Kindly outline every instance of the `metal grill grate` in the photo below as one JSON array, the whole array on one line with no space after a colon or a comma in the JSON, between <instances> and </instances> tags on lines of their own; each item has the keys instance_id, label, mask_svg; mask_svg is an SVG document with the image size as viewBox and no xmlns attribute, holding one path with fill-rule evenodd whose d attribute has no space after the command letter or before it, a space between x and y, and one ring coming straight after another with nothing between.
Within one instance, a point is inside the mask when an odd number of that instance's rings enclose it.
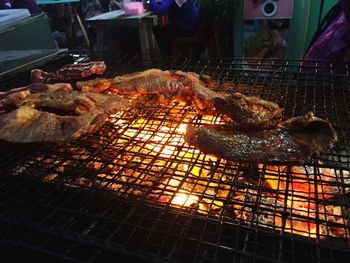
<instances>
[{"instance_id":1,"label":"metal grill grate","mask_svg":"<svg viewBox=\"0 0 350 263\"><path fill-rule=\"evenodd\" d=\"M184 128L187 123L198 125L223 122L222 116L198 116L192 106L177 103L161 106L144 99L133 109L110 116L109 121L99 130L61 147L25 147L2 144L0 151L0 196L0 241L8 245L23 247L60 258L81 262L107 262L121 253L126 258L155 261L236 262L274 261L297 262L308 260L314 262L340 262L350 255L350 235L349 230L350 154L349 75L347 69L335 73L332 66L322 68L312 65L307 68L295 61L248 61L224 59L219 61L171 60L156 65L161 68L186 70L209 74L216 80L210 85L217 90L236 91L274 101L285 108L284 117L298 116L311 110L318 116L331 121L339 136L340 141L333 151L310 163L300 166L253 164L226 161L200 152L183 141ZM155 65L141 60L137 56L127 56L124 60L110 65L107 75L111 76L145 69ZM271 62L276 64L271 71Z\"/></svg>"}]
</instances>

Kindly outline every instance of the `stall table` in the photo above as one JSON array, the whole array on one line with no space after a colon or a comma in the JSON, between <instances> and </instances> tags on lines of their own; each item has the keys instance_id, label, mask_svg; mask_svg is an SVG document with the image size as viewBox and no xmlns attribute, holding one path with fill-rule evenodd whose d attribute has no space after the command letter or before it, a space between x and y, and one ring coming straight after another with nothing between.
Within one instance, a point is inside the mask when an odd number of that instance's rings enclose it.
<instances>
[{"instance_id":1,"label":"stall table","mask_svg":"<svg viewBox=\"0 0 350 263\"><path fill-rule=\"evenodd\" d=\"M145 59L152 57L160 58L160 54L158 45L153 33L153 29L152 28L158 24L158 17L153 12L147 11L139 15L127 16L123 10L115 10L109 12L86 19L86 22L93 27L95 27L97 32L96 41L96 51L100 52L105 50L105 45L108 50L112 50L112 44L110 40L110 28L115 27L137 27L139 32L140 44L142 54Z\"/></svg>"}]
</instances>

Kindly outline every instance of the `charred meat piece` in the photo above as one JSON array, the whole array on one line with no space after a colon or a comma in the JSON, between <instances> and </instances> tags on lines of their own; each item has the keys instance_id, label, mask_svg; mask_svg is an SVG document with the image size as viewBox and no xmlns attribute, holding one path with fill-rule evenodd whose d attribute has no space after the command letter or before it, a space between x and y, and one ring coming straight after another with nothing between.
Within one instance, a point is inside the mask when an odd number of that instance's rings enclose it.
<instances>
[{"instance_id":1,"label":"charred meat piece","mask_svg":"<svg viewBox=\"0 0 350 263\"><path fill-rule=\"evenodd\" d=\"M112 85L110 89L111 92L126 95L149 94L156 94L158 97L160 102L167 103L174 100L187 102L190 103L194 103L197 111L202 114L214 114L215 110L212 102L210 99L214 97L215 92L205 87L205 82L209 77L204 75L204 77L192 72L174 71L164 71L157 69L151 69L144 71L115 77L112 81Z\"/></svg>"},{"instance_id":2,"label":"charred meat piece","mask_svg":"<svg viewBox=\"0 0 350 263\"><path fill-rule=\"evenodd\" d=\"M113 89L114 93L119 93L128 95L131 94L146 94L155 93L159 92L158 87L152 88L154 89L149 88L147 89L141 85L139 88L136 86L145 81L149 79L147 78L156 76L161 77L165 76L164 71L157 69L150 69L148 70L142 71L129 74L122 75L109 79L102 79L98 78L91 80L84 81L80 81L76 83L78 89L87 92L94 92L99 93L104 91L112 86L112 82L116 84Z\"/></svg>"},{"instance_id":3,"label":"charred meat piece","mask_svg":"<svg viewBox=\"0 0 350 263\"><path fill-rule=\"evenodd\" d=\"M195 84L202 85L204 89L204 84L199 75L191 72L173 71L165 71L158 69L151 69L124 75L117 76L112 79L98 79L77 82L77 88L86 92L102 92L108 89L109 92L127 95L148 94L155 94L163 96L169 100L176 98L188 99L193 93L191 90L191 86Z\"/></svg>"},{"instance_id":4,"label":"charred meat piece","mask_svg":"<svg viewBox=\"0 0 350 263\"><path fill-rule=\"evenodd\" d=\"M114 95L90 93L72 92L63 91L52 93L39 93L28 96L22 101L17 103L17 108L9 112L0 115L0 139L14 143L37 143L44 142L60 144L78 137L83 134L87 133L102 125L110 114L127 108L129 104L127 100Z\"/></svg>"},{"instance_id":5,"label":"charred meat piece","mask_svg":"<svg viewBox=\"0 0 350 263\"><path fill-rule=\"evenodd\" d=\"M110 88L112 84L112 80L111 79L101 78L96 78L96 79L85 81L79 81L76 83L77 89L83 92L88 92L101 93L105 91Z\"/></svg>"},{"instance_id":6,"label":"charred meat piece","mask_svg":"<svg viewBox=\"0 0 350 263\"><path fill-rule=\"evenodd\" d=\"M53 72L46 72L39 69L35 69L31 71L31 79L32 83L44 83L62 81L69 81L82 79L94 75L101 75L105 72L106 68L106 64L102 61L94 61L90 62L77 64L70 64L66 65L59 69Z\"/></svg>"},{"instance_id":7,"label":"charred meat piece","mask_svg":"<svg viewBox=\"0 0 350 263\"><path fill-rule=\"evenodd\" d=\"M241 129L249 129L253 128L258 129L266 129L277 126L275 125L281 121L281 117L282 109L275 103L251 96L246 96L240 93L232 93L234 94L221 95L214 98L214 104L217 110L222 113L228 116L235 122L239 125Z\"/></svg>"},{"instance_id":8,"label":"charred meat piece","mask_svg":"<svg viewBox=\"0 0 350 263\"><path fill-rule=\"evenodd\" d=\"M220 93L205 87L205 83L210 81L210 77L191 72L175 71L165 71L158 69L151 69L144 71L125 75L117 76L111 80L105 79L98 79L94 81L88 81L76 83L79 89L86 91L99 92L107 90L108 92L126 95L154 94L158 96L159 102L167 103L174 100L187 102L188 103L193 103L196 109L200 114L211 115L221 113L228 116L243 128L247 129L253 128L264 129L274 127L281 119L281 114L282 110L277 104L254 97L246 96L240 93L236 93L228 95Z\"/></svg>"},{"instance_id":9,"label":"charred meat piece","mask_svg":"<svg viewBox=\"0 0 350 263\"><path fill-rule=\"evenodd\" d=\"M175 98L187 99L188 92L192 92L189 90L194 83L198 83L202 84L201 79L200 81L199 76L194 73L189 73L178 71L164 71L157 69L152 69L144 71L115 77L112 81L112 89L116 92L122 94L158 94L164 96L166 99L171 100Z\"/></svg>"},{"instance_id":10,"label":"charred meat piece","mask_svg":"<svg viewBox=\"0 0 350 263\"><path fill-rule=\"evenodd\" d=\"M220 96L218 93L210 89L205 87L198 83L197 83L193 85L192 84L190 91L190 100L193 104L198 112L202 114L217 115L215 114L219 113L215 107L213 98Z\"/></svg>"},{"instance_id":11,"label":"charred meat piece","mask_svg":"<svg viewBox=\"0 0 350 263\"><path fill-rule=\"evenodd\" d=\"M209 80L210 80L210 77L206 75L199 75L193 72L185 72L177 70L173 71L167 70L162 70L153 68L153 69L146 70L114 77L112 82L116 84L117 83L121 83L125 81L130 81L142 78L146 79L151 76L168 77L175 79L173 80L179 80L181 76L182 77L187 79L194 83L201 83L203 84Z\"/></svg>"},{"instance_id":12,"label":"charred meat piece","mask_svg":"<svg viewBox=\"0 0 350 263\"><path fill-rule=\"evenodd\" d=\"M50 93L64 91L70 92L74 90L73 89L71 85L67 83L46 84L42 83L35 83L28 86L14 89L4 92L0 92L0 114L5 111L9 108L16 106L17 104L22 102L26 97L32 94L44 92Z\"/></svg>"},{"instance_id":13,"label":"charred meat piece","mask_svg":"<svg viewBox=\"0 0 350 263\"><path fill-rule=\"evenodd\" d=\"M23 106L7 114L0 116L0 138L3 140L14 143L36 143L40 142L51 143L53 142L58 143L62 143L70 139L78 138L83 132L87 132L91 129L100 124L98 121L94 121L100 116L92 113L81 116L60 116L53 113L38 110L28 106Z\"/></svg>"},{"instance_id":14,"label":"charred meat piece","mask_svg":"<svg viewBox=\"0 0 350 263\"><path fill-rule=\"evenodd\" d=\"M282 109L276 104L272 102L253 97L246 96L240 93L234 93L228 95L214 91L206 87L204 81L208 81L209 77L201 77L193 72L173 71L164 71L157 69L153 69L116 77L112 80L112 85L111 90L117 93L124 94L157 94L163 96L167 101L176 99L182 101L190 102L194 104L198 112L202 114L214 114L221 113L226 115L232 119L235 123L240 124L241 128L248 129L252 128L265 129L275 127L277 123L281 121L281 115Z\"/></svg>"},{"instance_id":15,"label":"charred meat piece","mask_svg":"<svg viewBox=\"0 0 350 263\"><path fill-rule=\"evenodd\" d=\"M193 145L202 151L228 160L253 162L276 163L287 162L298 163L302 163L311 158L317 157L322 153L328 152L334 145L337 140L337 136L335 131L329 122L316 117L310 112L304 116L293 118L279 124L277 128L270 130L244 132L240 130L235 130L234 127L222 126L197 127L188 126L185 136L185 141L191 145Z\"/></svg>"},{"instance_id":16,"label":"charred meat piece","mask_svg":"<svg viewBox=\"0 0 350 263\"><path fill-rule=\"evenodd\" d=\"M120 83L126 81L130 81L141 78L146 78L150 76L159 75L163 74L165 71L158 69L148 69L148 70L136 72L128 74L120 75L113 78L112 81L114 83Z\"/></svg>"},{"instance_id":17,"label":"charred meat piece","mask_svg":"<svg viewBox=\"0 0 350 263\"><path fill-rule=\"evenodd\" d=\"M35 93L44 92L52 92L61 90L72 91L73 91L71 84L65 83L46 84L40 83L33 83L35 84L31 84L28 86L17 88L6 91L0 92L0 99L2 99L10 95L18 92L27 91L31 94Z\"/></svg>"},{"instance_id":18,"label":"charred meat piece","mask_svg":"<svg viewBox=\"0 0 350 263\"><path fill-rule=\"evenodd\" d=\"M210 77L205 75L201 76L191 72L172 71L164 71L157 69L151 69L144 71L118 76L112 79L98 79L85 81L81 81L76 83L78 89L84 92L95 92L99 93L105 91L112 94L133 95L146 95L155 94L158 98L158 102L165 104L175 100L182 101L194 104L198 112L205 114L215 114L216 112L212 102L209 98L213 98L216 93L213 91L203 86Z\"/></svg>"}]
</instances>

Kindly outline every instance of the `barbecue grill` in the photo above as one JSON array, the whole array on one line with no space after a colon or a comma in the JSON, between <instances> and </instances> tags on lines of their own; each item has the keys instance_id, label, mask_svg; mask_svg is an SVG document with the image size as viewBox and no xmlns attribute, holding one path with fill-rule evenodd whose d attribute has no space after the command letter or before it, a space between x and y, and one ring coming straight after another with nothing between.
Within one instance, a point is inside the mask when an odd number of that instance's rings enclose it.
<instances>
[{"instance_id":1,"label":"barbecue grill","mask_svg":"<svg viewBox=\"0 0 350 263\"><path fill-rule=\"evenodd\" d=\"M108 69L106 77L143 70L153 67L191 71L210 75L213 79L209 86L214 89L229 92L238 91L248 95L254 95L277 103L284 108L284 117L298 116L310 111L331 122L339 136L339 142L333 150L316 160L300 165L252 163L233 162L205 154L184 142L183 135L187 125L223 124L223 116L199 116L191 105L176 102L160 106L151 99L135 98L137 107L111 115L103 127L62 146L28 145L13 145L1 141L0 156L0 196L0 240L3 254L15 258L34 258L54 262L61 260L80 262L110 262L118 259L157 262L171 261L184 262L345 262L350 255L350 144L350 80L348 66L302 61L249 60L230 59L212 60L175 59L160 61L143 61L139 55L127 55L117 62L107 61ZM0 85L2 90L26 85L30 79L27 71L20 76L3 79ZM61 58L46 65L43 69L51 70L67 63L67 58ZM68 57L78 63L92 59L86 55Z\"/></svg>"}]
</instances>

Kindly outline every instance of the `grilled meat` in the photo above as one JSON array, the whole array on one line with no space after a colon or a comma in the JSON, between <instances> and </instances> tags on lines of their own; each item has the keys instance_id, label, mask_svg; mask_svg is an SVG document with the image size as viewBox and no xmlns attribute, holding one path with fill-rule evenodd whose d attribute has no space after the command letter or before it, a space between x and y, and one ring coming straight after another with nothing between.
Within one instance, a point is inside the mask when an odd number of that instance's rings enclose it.
<instances>
[{"instance_id":1,"label":"grilled meat","mask_svg":"<svg viewBox=\"0 0 350 263\"><path fill-rule=\"evenodd\" d=\"M106 91L110 93L115 93L125 95L146 95L153 94L157 95L160 103L167 103L176 100L178 101L193 102L199 112L203 114L215 114L213 103L208 99L213 97L215 92L209 89L204 86L207 81L211 78L206 75L199 75L193 72L171 71L165 71L158 69L151 69L143 71L114 77L113 79L99 79L77 82L77 88L85 92L101 92Z\"/></svg>"},{"instance_id":2,"label":"grilled meat","mask_svg":"<svg viewBox=\"0 0 350 263\"><path fill-rule=\"evenodd\" d=\"M211 77L204 74L199 75L192 72L172 71L163 71L159 69L150 69L148 70L142 71L134 73L117 76L111 79L101 78L97 78L93 80L83 81L77 82L77 87L81 90L85 89L86 92L102 92L109 88L114 84L114 91L119 93L128 94L158 94L167 95L168 89L174 88L176 93L181 86L177 88L175 84L171 83L172 88L161 85L168 80L169 82L176 81L187 80L188 83L198 83L202 85L211 81ZM159 83L152 82L156 85L152 88L149 83L145 83L149 80L154 82L156 77L158 79Z\"/></svg>"},{"instance_id":3,"label":"grilled meat","mask_svg":"<svg viewBox=\"0 0 350 263\"><path fill-rule=\"evenodd\" d=\"M116 92L122 94L156 94L164 96L168 100L172 100L178 98L182 100L187 100L188 96L192 95L191 88L194 83L204 85L197 74L178 71L164 71L157 69L151 69L146 71L114 77L112 81L112 85L111 89Z\"/></svg>"},{"instance_id":4,"label":"grilled meat","mask_svg":"<svg viewBox=\"0 0 350 263\"><path fill-rule=\"evenodd\" d=\"M203 84L208 81L209 77L206 75L199 75L193 72L174 71L170 71L168 70L164 71L159 69L148 69L150 70L141 71L129 74L114 77L112 82L115 84L122 83L126 81L130 81L146 79L149 77L155 77L153 76L163 77L169 79L182 81L181 80L181 78L183 78L182 80L187 79L187 81L190 81L194 83L199 83Z\"/></svg>"},{"instance_id":5,"label":"grilled meat","mask_svg":"<svg viewBox=\"0 0 350 263\"><path fill-rule=\"evenodd\" d=\"M42 83L34 83L27 86L13 89L6 91L0 92L0 99L2 99L10 95L18 92L27 91L31 94L35 93L44 92L52 92L62 90L71 91L73 90L70 84L66 83L45 84Z\"/></svg>"},{"instance_id":6,"label":"grilled meat","mask_svg":"<svg viewBox=\"0 0 350 263\"><path fill-rule=\"evenodd\" d=\"M310 112L304 116L293 118L279 124L277 128L269 130L244 132L240 130L235 130L234 127L222 126L197 127L188 126L185 136L185 141L191 145L197 147L202 151L229 160L240 161L273 163L276 162L303 162L313 157L317 157L322 153L329 151L334 145L337 140L337 135L330 123L322 119L316 117Z\"/></svg>"},{"instance_id":7,"label":"grilled meat","mask_svg":"<svg viewBox=\"0 0 350 263\"><path fill-rule=\"evenodd\" d=\"M228 116L244 129L248 129L252 128L259 129L267 129L275 126L281 121L281 117L282 109L275 103L251 96L246 96L240 93L232 93L234 94L220 95L215 97L213 101L214 101L214 105L218 111Z\"/></svg>"},{"instance_id":8,"label":"grilled meat","mask_svg":"<svg viewBox=\"0 0 350 263\"><path fill-rule=\"evenodd\" d=\"M112 83L112 81L111 79L103 78L96 78L96 79L85 81L79 81L76 83L77 89L83 92L90 92L99 93L103 92L111 87Z\"/></svg>"},{"instance_id":9,"label":"grilled meat","mask_svg":"<svg viewBox=\"0 0 350 263\"><path fill-rule=\"evenodd\" d=\"M214 91L206 87L204 84L210 81L210 77L203 75L198 75L192 72L174 71L163 71L159 69L152 69L125 75L117 76L111 80L107 79L99 79L92 81L78 82L77 87L84 91L100 92L108 90L108 92L126 95L155 94L158 96L160 102L166 103L175 100L193 103L196 109L199 113L213 115L218 113L222 113L228 116L235 122L239 124L244 128L252 128L264 129L274 127L281 119L281 114L282 110L277 104L254 97L246 96L240 93L236 93L228 95Z\"/></svg>"},{"instance_id":10,"label":"grilled meat","mask_svg":"<svg viewBox=\"0 0 350 263\"><path fill-rule=\"evenodd\" d=\"M113 95L103 94L60 91L52 93L39 93L28 96L23 100L17 103L17 108L9 112L0 115L0 139L10 142L17 143L34 143L39 142L62 143L78 137L83 134L87 133L102 125L107 118L109 113L113 113L127 108L129 104L127 100Z\"/></svg>"},{"instance_id":11,"label":"grilled meat","mask_svg":"<svg viewBox=\"0 0 350 263\"><path fill-rule=\"evenodd\" d=\"M272 102L253 97L246 96L240 93L236 93L228 95L214 91L206 87L202 80L207 80L207 77L204 78L194 73L178 71L163 71L156 69L147 70L147 71L116 77L112 80L112 85L111 90L117 93L124 94L157 94L163 96L167 102L174 99L193 103L197 111L202 114L214 114L221 113L226 115L243 128L247 129L252 128L264 129L274 127L281 119L282 109L276 104Z\"/></svg>"},{"instance_id":12,"label":"grilled meat","mask_svg":"<svg viewBox=\"0 0 350 263\"><path fill-rule=\"evenodd\" d=\"M23 106L7 114L0 116L0 138L9 142L16 143L56 142L61 143L69 139L73 139L79 136L82 132L87 132L94 127L94 122L96 127L99 123L94 119L100 117L92 112L83 116L61 116L48 112L37 110L29 106Z\"/></svg>"},{"instance_id":13,"label":"grilled meat","mask_svg":"<svg viewBox=\"0 0 350 263\"><path fill-rule=\"evenodd\" d=\"M77 64L70 64L66 65L59 69L53 72L47 72L37 69L31 70L31 79L32 83L43 83L63 81L69 81L81 79L94 75L101 75L105 72L106 68L106 64L102 61L94 61L90 62Z\"/></svg>"},{"instance_id":14,"label":"grilled meat","mask_svg":"<svg viewBox=\"0 0 350 263\"><path fill-rule=\"evenodd\" d=\"M77 82L77 88L86 92L95 92L99 93L109 89L112 85L113 82L117 85L113 89L114 93L120 93L129 95L130 94L137 94L142 93L140 94L158 93L158 87L146 89L142 86L138 89L137 85L140 85L140 79L141 83L146 80L150 77L156 77L154 76L162 77L165 75L162 70L156 69L152 69L144 71L119 76L109 79L102 79L98 78L91 80L85 81L81 81ZM120 85L124 83L126 85ZM135 83L132 82L135 81Z\"/></svg>"},{"instance_id":15,"label":"grilled meat","mask_svg":"<svg viewBox=\"0 0 350 263\"><path fill-rule=\"evenodd\" d=\"M7 109L12 107L20 103L28 96L32 94L44 92L52 93L55 92L65 91L69 92L73 91L72 87L70 84L64 83L48 84L40 83L35 83L28 86L19 88L4 92L0 92L0 114L6 111L7 111Z\"/></svg>"}]
</instances>

